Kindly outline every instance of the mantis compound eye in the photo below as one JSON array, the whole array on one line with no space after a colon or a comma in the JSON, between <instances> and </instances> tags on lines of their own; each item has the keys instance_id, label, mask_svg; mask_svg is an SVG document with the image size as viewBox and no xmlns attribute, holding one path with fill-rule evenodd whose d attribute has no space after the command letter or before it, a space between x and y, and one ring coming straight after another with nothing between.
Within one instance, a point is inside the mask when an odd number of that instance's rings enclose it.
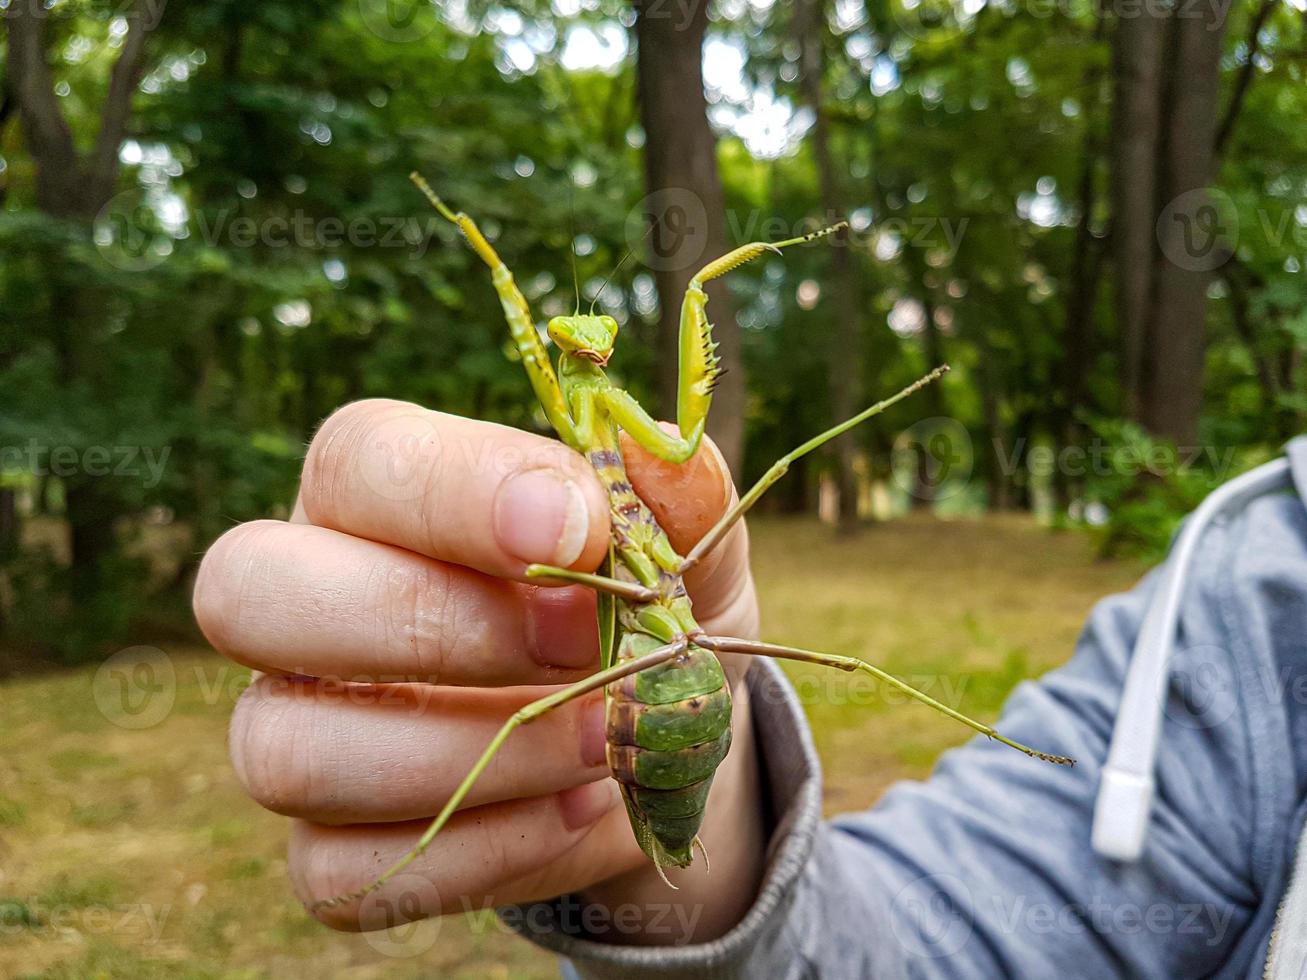
<instances>
[{"instance_id":1,"label":"mantis compound eye","mask_svg":"<svg viewBox=\"0 0 1307 980\"><path fill-rule=\"evenodd\" d=\"M601 315L599 319L600 324L607 330L611 337L615 338L619 330L619 326L617 322L613 317L606 315Z\"/></svg>"},{"instance_id":2,"label":"mantis compound eye","mask_svg":"<svg viewBox=\"0 0 1307 980\"><path fill-rule=\"evenodd\" d=\"M574 325L571 318L566 316L556 316L549 320L546 327L547 334L561 349L570 350L574 348Z\"/></svg>"}]
</instances>

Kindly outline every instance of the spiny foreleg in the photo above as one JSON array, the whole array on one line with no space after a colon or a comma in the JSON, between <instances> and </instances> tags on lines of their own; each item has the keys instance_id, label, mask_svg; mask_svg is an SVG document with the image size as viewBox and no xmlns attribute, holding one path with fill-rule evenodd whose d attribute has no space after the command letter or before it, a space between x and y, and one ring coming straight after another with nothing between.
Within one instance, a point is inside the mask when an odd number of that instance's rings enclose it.
<instances>
[{"instance_id":1,"label":"spiny foreleg","mask_svg":"<svg viewBox=\"0 0 1307 980\"><path fill-rule=\"evenodd\" d=\"M754 242L743 245L708 263L692 277L683 300L679 327L677 419L679 435L669 435L624 391L609 397L607 407L628 435L653 455L670 462L683 462L693 456L703 436L713 393L725 371L720 362L707 313L708 297L702 286L763 254L778 254L786 247L807 243L830 235L846 227L848 223L843 221L807 234L778 242Z\"/></svg>"}]
</instances>

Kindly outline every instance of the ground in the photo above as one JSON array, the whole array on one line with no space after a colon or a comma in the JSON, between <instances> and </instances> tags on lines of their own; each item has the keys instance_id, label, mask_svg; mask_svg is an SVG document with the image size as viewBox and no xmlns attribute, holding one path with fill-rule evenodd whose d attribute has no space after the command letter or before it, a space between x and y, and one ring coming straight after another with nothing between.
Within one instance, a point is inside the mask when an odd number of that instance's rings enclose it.
<instances>
[{"instance_id":1,"label":"ground","mask_svg":"<svg viewBox=\"0 0 1307 980\"><path fill-rule=\"evenodd\" d=\"M140 673L127 677L112 664L0 685L0 975L26 977L402 978L433 975L456 978L556 978L554 960L504 932L488 912L453 917L403 936L340 936L317 926L293 900L284 876L285 820L261 811L241 794L226 760L225 729L230 707L245 682L245 672L201 648L170 645L151 660L129 655ZM948 522L916 515L841 541L810 521L754 521L753 540L768 639L859 655L914 681L939 699L989 721L1015 683L1065 661L1092 602L1135 581L1140 567L1093 560L1089 544L1075 533L1051 533L1017 517ZM827 809L831 813L866 807L895 779L925 777L940 752L967 739L969 731L926 709L878 691L859 677L789 665L815 727L827 777ZM122 685L161 692L152 699L123 702ZM170 668L177 696L168 703Z\"/></svg>"}]
</instances>

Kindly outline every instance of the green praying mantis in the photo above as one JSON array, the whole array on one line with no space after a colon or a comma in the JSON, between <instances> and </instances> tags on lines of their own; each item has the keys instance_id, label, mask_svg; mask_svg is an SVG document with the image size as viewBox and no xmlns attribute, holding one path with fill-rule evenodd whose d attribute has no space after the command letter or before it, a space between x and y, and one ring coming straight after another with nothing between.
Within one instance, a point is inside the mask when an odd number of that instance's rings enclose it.
<instances>
[{"instance_id":1,"label":"green praying mantis","mask_svg":"<svg viewBox=\"0 0 1307 980\"><path fill-rule=\"evenodd\" d=\"M706 633L696 622L683 580L796 460L942 377L949 368L941 365L901 391L816 436L778 460L684 556L677 553L651 511L627 480L619 442L619 429L657 458L681 464L694 455L702 441L713 393L722 371L706 310L704 284L756 258L828 236L846 226L843 222L785 241L748 243L707 264L690 281L680 313L677 435L664 431L631 394L614 384L603 371L614 349L619 324L610 316L592 313L552 317L546 332L560 352L555 371L525 299L506 266L469 215L451 210L416 172L411 179L443 217L454 224L490 271L516 348L545 415L564 443L588 459L606 490L610 502L611 535L607 559L596 574L543 565L529 565L526 575L581 584L597 591L601 663L598 672L521 708L504 724L412 849L361 890L312 903L312 911L359 900L379 889L425 851L513 732L565 703L601 688L605 693L608 764L620 790L637 842L666 882L665 867L690 867L696 850L708 856L698 836L714 774L730 746L732 701L717 653L729 653L794 660L849 671L861 671L984 735L1034 758L1062 765L1074 765L1071 758L1048 754L1012 740L858 658Z\"/></svg>"}]
</instances>

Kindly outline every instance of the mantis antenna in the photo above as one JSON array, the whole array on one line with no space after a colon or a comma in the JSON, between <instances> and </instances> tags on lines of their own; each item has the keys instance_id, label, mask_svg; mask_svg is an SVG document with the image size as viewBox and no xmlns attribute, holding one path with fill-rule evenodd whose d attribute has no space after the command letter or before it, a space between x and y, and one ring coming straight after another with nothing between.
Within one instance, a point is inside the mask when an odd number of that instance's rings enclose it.
<instances>
[{"instance_id":1,"label":"mantis antenna","mask_svg":"<svg viewBox=\"0 0 1307 980\"><path fill-rule=\"evenodd\" d=\"M574 284L575 305L574 312L579 313L580 300L579 283L577 268L576 239L575 204L575 184L569 181L569 195L570 231L569 249L571 260L571 268Z\"/></svg>"},{"instance_id":2,"label":"mantis antenna","mask_svg":"<svg viewBox=\"0 0 1307 980\"><path fill-rule=\"evenodd\" d=\"M630 245L617 264L604 280L599 290L592 301L590 312L593 314L595 306L606 288L631 256L635 247ZM654 226L651 222L650 226L641 237L640 242L643 242L652 233Z\"/></svg>"}]
</instances>

